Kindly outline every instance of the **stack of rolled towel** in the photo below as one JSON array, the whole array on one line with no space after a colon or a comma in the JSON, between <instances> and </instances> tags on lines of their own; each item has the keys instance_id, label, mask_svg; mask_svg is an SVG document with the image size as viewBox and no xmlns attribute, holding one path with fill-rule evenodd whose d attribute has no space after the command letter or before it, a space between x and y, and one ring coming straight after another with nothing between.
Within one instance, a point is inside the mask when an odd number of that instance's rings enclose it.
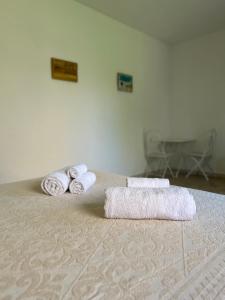
<instances>
[{"instance_id":1,"label":"stack of rolled towel","mask_svg":"<svg viewBox=\"0 0 225 300\"><path fill-rule=\"evenodd\" d=\"M189 193L188 189L179 187L171 186L168 179L131 178L127 177L127 187L111 187L106 190L106 199L104 208L105 210L105 217L108 218L139 219L157 219L180 220L192 220L196 212L196 205L192 195Z\"/></svg>"},{"instance_id":2,"label":"stack of rolled towel","mask_svg":"<svg viewBox=\"0 0 225 300\"><path fill-rule=\"evenodd\" d=\"M96 175L92 172L88 171L87 164L78 164L80 165L69 166L51 173L44 177L41 183L41 187L44 192L49 195L56 196L60 196L68 190L74 194L80 194L85 192L94 185L96 179Z\"/></svg>"}]
</instances>

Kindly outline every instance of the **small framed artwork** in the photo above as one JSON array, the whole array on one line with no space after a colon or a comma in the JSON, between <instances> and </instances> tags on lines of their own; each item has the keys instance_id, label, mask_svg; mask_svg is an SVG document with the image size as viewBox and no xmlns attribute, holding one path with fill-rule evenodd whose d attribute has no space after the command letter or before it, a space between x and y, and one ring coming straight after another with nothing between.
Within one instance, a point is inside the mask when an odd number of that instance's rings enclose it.
<instances>
[{"instance_id":1,"label":"small framed artwork","mask_svg":"<svg viewBox=\"0 0 225 300\"><path fill-rule=\"evenodd\" d=\"M119 91L129 92L133 92L133 76L127 74L121 73L117 73L117 87Z\"/></svg>"},{"instance_id":2,"label":"small framed artwork","mask_svg":"<svg viewBox=\"0 0 225 300\"><path fill-rule=\"evenodd\" d=\"M78 64L73 62L63 60L55 58L51 58L51 66L52 78L55 79L78 82Z\"/></svg>"}]
</instances>

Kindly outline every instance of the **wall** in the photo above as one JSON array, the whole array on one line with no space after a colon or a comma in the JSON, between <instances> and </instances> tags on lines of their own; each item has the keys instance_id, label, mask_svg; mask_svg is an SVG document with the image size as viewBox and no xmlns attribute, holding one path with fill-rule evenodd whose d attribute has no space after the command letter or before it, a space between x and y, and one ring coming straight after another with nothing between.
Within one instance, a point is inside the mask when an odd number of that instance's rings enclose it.
<instances>
[{"instance_id":1,"label":"wall","mask_svg":"<svg viewBox=\"0 0 225 300\"><path fill-rule=\"evenodd\" d=\"M171 71L172 84L171 89L171 127L174 135L185 136L189 137L192 136L196 137L202 132L211 128L216 128L218 133L215 157L215 168L218 173L225 173L225 107L225 31L209 34L197 39L174 46L172 50Z\"/></svg>"},{"instance_id":2,"label":"wall","mask_svg":"<svg viewBox=\"0 0 225 300\"><path fill-rule=\"evenodd\" d=\"M169 105L168 91L169 87L169 53L166 45L71 0L25 0L15 1L1 0L0 5L1 66L0 79L1 84L0 95L0 134L1 138L0 159L0 183L42 176L52 170L74 163L85 162L92 168L127 174L142 173L145 166L142 143L142 131L144 127L156 128L166 133L170 131L169 115L168 111ZM50 76L50 57L56 57L79 62L79 83L52 80ZM134 75L134 92L130 94L116 91L116 74L119 70Z\"/></svg>"},{"instance_id":3,"label":"wall","mask_svg":"<svg viewBox=\"0 0 225 300\"><path fill-rule=\"evenodd\" d=\"M216 146L215 159L214 164L216 172L221 173L225 173L225 107L225 41L225 31L222 31L207 35L200 38L174 46L172 50L172 65L171 114L171 126L173 134L181 136L196 137L203 132L211 128L216 128L218 134Z\"/></svg>"}]
</instances>

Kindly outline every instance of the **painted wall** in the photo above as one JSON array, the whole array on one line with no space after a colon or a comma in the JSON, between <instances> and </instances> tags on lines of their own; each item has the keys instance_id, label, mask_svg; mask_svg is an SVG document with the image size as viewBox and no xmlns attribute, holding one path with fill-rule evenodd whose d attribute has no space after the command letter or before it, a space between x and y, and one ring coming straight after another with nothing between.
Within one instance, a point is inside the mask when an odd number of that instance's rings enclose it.
<instances>
[{"instance_id":1,"label":"painted wall","mask_svg":"<svg viewBox=\"0 0 225 300\"><path fill-rule=\"evenodd\" d=\"M24 0L16 1L0 0L0 25L1 47L0 63L1 67L0 78L0 134L1 138L0 157L0 183L42 176L52 170L78 162L85 162L92 168L127 174L141 173L145 166L142 143L142 131L145 126L168 133L170 129L169 114L169 51L166 45L71 0ZM79 62L79 83L52 80L50 74L50 57L55 57ZM119 70L134 75L134 92L130 94L116 91L116 74Z\"/></svg>"},{"instance_id":2,"label":"painted wall","mask_svg":"<svg viewBox=\"0 0 225 300\"><path fill-rule=\"evenodd\" d=\"M172 84L171 87L171 127L174 135L185 136L189 137L192 136L196 137L203 132L211 128L216 128L218 135L216 147L215 160L214 164L217 172L221 173L225 173L225 99L225 31L221 31L213 34L206 35L200 38L174 46L172 50L171 71Z\"/></svg>"}]
</instances>

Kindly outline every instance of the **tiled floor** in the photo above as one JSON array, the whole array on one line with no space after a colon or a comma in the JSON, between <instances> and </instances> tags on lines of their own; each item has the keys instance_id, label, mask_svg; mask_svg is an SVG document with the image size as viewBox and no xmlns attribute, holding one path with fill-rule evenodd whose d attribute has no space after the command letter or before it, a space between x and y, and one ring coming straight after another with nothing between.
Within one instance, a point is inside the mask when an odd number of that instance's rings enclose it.
<instances>
[{"instance_id":1,"label":"tiled floor","mask_svg":"<svg viewBox=\"0 0 225 300\"><path fill-rule=\"evenodd\" d=\"M204 179L204 177L197 175L190 176L189 178L185 178L184 175L179 175L179 177L177 178L169 178L171 183L171 184L180 186L203 190L216 193L225 194L225 178L215 178L213 177L209 178L209 182Z\"/></svg>"}]
</instances>

